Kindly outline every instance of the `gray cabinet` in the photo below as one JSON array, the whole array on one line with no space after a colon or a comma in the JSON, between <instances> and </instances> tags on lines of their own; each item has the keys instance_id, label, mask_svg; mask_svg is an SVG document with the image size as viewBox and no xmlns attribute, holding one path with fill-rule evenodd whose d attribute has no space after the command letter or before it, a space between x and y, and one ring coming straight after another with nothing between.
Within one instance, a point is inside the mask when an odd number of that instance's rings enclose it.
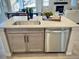
<instances>
[{"instance_id":1,"label":"gray cabinet","mask_svg":"<svg viewBox=\"0 0 79 59\"><path fill-rule=\"evenodd\" d=\"M28 40L28 51L31 52L36 52L34 51L39 52L43 51L44 38L43 34L41 33L38 33L34 34L30 34L27 36Z\"/></svg>"},{"instance_id":2,"label":"gray cabinet","mask_svg":"<svg viewBox=\"0 0 79 59\"><path fill-rule=\"evenodd\" d=\"M6 30L8 37L8 41L12 52L42 52L43 50L44 42L43 44L44 40L44 30L36 30L38 29L33 30L29 29L31 30L21 31L20 32L17 28L17 31L12 30L14 29L9 30L11 29L7 30L9 29ZM24 28L24 30L25 30L25 29Z\"/></svg>"},{"instance_id":3,"label":"gray cabinet","mask_svg":"<svg viewBox=\"0 0 79 59\"><path fill-rule=\"evenodd\" d=\"M11 51L12 52L25 52L26 51L26 47L25 44L26 46L24 38L24 34L8 34L8 39Z\"/></svg>"}]
</instances>

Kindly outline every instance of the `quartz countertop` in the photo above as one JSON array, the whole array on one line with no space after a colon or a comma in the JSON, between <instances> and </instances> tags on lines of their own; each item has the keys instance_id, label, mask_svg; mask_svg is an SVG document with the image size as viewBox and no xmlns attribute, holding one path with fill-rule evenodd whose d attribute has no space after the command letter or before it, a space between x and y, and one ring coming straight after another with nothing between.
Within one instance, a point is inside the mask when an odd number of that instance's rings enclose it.
<instances>
[{"instance_id":1,"label":"quartz countertop","mask_svg":"<svg viewBox=\"0 0 79 59\"><path fill-rule=\"evenodd\" d=\"M37 18L32 19L35 21L36 20L40 21L41 24L39 25L13 25L14 22L19 21L27 21L27 17L25 16L15 16L7 20L1 24L0 23L0 28L61 28L59 27L64 28L68 27L66 28L70 27L77 27L78 25L76 23L69 19L63 16L61 16L61 21L46 21L42 20L42 17L41 16Z\"/></svg>"}]
</instances>

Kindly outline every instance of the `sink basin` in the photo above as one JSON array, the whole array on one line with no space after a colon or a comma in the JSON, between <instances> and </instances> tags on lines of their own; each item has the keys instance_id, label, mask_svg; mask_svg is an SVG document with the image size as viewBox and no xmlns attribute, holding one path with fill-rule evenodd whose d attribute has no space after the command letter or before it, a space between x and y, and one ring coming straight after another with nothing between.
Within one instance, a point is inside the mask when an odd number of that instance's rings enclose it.
<instances>
[{"instance_id":1,"label":"sink basin","mask_svg":"<svg viewBox=\"0 0 79 59\"><path fill-rule=\"evenodd\" d=\"M40 21L15 21L17 22L13 23L13 25L40 25Z\"/></svg>"}]
</instances>

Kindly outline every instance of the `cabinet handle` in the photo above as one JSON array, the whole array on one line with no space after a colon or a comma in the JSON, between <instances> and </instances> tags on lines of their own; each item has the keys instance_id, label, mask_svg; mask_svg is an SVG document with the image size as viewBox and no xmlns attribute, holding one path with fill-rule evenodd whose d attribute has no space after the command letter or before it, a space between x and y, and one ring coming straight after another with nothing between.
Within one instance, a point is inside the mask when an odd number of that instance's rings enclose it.
<instances>
[{"instance_id":1,"label":"cabinet handle","mask_svg":"<svg viewBox=\"0 0 79 59\"><path fill-rule=\"evenodd\" d=\"M24 40L26 43L26 36L24 36Z\"/></svg>"},{"instance_id":2,"label":"cabinet handle","mask_svg":"<svg viewBox=\"0 0 79 59\"><path fill-rule=\"evenodd\" d=\"M29 37L27 35L27 42L29 42Z\"/></svg>"}]
</instances>

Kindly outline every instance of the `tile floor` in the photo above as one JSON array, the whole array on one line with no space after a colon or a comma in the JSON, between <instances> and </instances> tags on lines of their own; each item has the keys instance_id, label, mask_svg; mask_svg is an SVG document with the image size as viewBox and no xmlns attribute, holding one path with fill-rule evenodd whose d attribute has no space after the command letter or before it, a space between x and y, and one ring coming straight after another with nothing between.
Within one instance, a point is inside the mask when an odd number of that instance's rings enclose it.
<instances>
[{"instance_id":1,"label":"tile floor","mask_svg":"<svg viewBox=\"0 0 79 59\"><path fill-rule=\"evenodd\" d=\"M8 59L79 59L79 56L78 55L74 55L74 54L70 56L67 56L63 53L45 53L47 54L41 53L29 53L25 54L15 54L11 57L7 58Z\"/></svg>"},{"instance_id":2,"label":"tile floor","mask_svg":"<svg viewBox=\"0 0 79 59\"><path fill-rule=\"evenodd\" d=\"M40 57L36 56L38 57L12 57L7 59L79 59L79 57L77 56L48 56Z\"/></svg>"},{"instance_id":3,"label":"tile floor","mask_svg":"<svg viewBox=\"0 0 79 59\"><path fill-rule=\"evenodd\" d=\"M73 49L73 54L70 56L66 56L65 53L24 53L18 54L14 54L10 57L6 59L79 59L79 49L78 51L79 47L79 44L77 43L73 44L75 45ZM2 59L1 57L0 59ZM3 57L3 59L4 59L4 58Z\"/></svg>"}]
</instances>

